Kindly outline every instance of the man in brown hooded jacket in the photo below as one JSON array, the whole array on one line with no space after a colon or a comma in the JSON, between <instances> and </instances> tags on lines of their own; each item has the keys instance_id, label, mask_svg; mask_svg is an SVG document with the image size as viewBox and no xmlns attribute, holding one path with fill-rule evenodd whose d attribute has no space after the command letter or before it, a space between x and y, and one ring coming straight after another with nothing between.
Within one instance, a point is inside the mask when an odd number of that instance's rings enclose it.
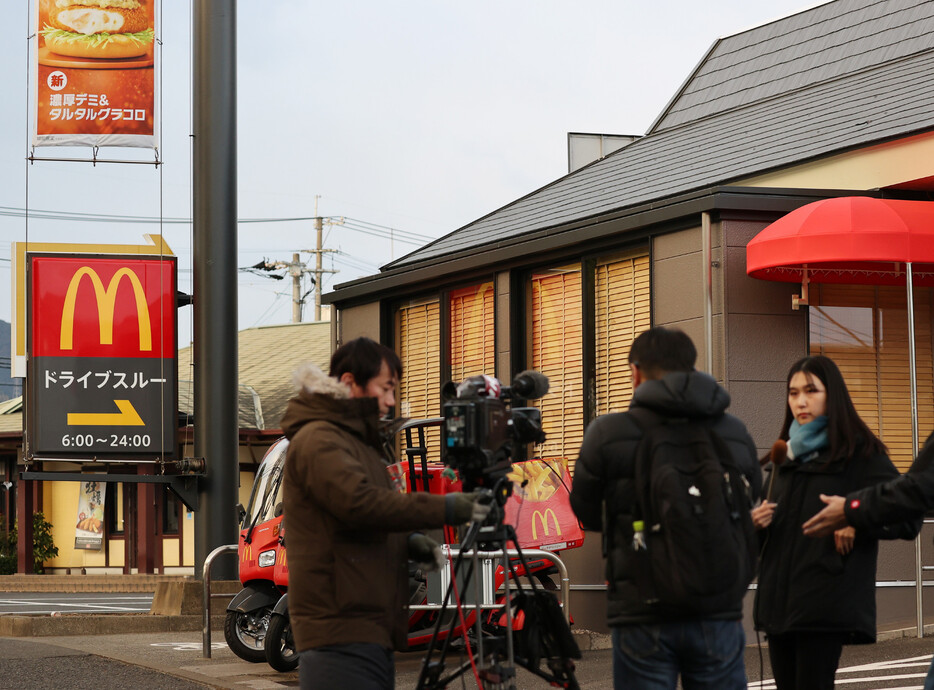
<instances>
[{"instance_id":1,"label":"man in brown hooded jacket","mask_svg":"<svg viewBox=\"0 0 934 690\"><path fill-rule=\"evenodd\" d=\"M391 349L363 337L342 345L332 356L329 377L312 364L299 369L295 377L301 391L290 401L281 426L290 440L283 483L290 577L289 614L296 647L300 653L300 683L302 688L394 688L393 649L405 650L407 633L408 576L407 557L426 563L440 555L434 542L412 530L465 522L484 517L489 508L479 503L473 494L402 493L395 488L388 472L379 419L395 405L395 388L401 373L401 361Z\"/></svg>"}]
</instances>

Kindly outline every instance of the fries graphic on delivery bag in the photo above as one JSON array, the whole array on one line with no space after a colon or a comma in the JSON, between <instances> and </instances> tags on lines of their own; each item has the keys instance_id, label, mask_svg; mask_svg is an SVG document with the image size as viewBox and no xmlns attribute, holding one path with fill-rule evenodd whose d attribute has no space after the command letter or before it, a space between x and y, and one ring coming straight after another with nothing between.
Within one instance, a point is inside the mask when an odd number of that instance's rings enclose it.
<instances>
[{"instance_id":1,"label":"fries graphic on delivery bag","mask_svg":"<svg viewBox=\"0 0 934 690\"><path fill-rule=\"evenodd\" d=\"M531 502L540 502L548 500L561 486L565 469L562 461L555 459L551 460L534 460L513 464L511 472L506 476L514 482L514 489L523 500Z\"/></svg>"}]
</instances>

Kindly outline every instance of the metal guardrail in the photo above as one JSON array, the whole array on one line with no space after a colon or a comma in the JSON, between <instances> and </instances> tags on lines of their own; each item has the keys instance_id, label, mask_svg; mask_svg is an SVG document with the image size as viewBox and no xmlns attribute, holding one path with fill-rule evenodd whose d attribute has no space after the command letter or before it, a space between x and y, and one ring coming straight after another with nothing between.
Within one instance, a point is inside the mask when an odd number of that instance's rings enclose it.
<instances>
[{"instance_id":1,"label":"metal guardrail","mask_svg":"<svg viewBox=\"0 0 934 690\"><path fill-rule=\"evenodd\" d=\"M203 618L202 641L202 652L203 658L211 658L211 628L210 624L211 606L211 599L235 596L230 594L211 594L211 579L210 570L216 557L226 553L238 553L238 544L219 546L211 552L204 561L202 577L203 581Z\"/></svg>"},{"instance_id":2,"label":"metal guardrail","mask_svg":"<svg viewBox=\"0 0 934 690\"><path fill-rule=\"evenodd\" d=\"M552 562L558 569L561 580L561 605L565 619L570 623L570 582L565 564L555 553L549 551L533 549L523 549L522 554L528 559L543 559ZM504 550L486 551L478 551L471 550L464 552L465 558L493 559L502 558L504 554ZM486 605L481 603L473 604L464 603L461 608L468 609L493 609L502 608L505 604L498 604ZM409 605L411 610L434 610L441 609L443 604L427 604ZM513 549L505 550L505 555L511 557L518 556L519 552ZM451 554L452 558L459 553L459 547L451 545ZM510 579L507 575L505 582L507 588Z\"/></svg>"}]
</instances>

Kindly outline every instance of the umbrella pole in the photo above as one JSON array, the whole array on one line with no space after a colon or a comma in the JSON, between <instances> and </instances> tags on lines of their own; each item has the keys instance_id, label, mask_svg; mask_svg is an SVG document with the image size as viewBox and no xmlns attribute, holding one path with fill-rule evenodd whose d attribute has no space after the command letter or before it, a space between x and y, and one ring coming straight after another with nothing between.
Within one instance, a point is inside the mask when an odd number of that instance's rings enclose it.
<instances>
[{"instance_id":1,"label":"umbrella pole","mask_svg":"<svg viewBox=\"0 0 934 690\"><path fill-rule=\"evenodd\" d=\"M919 434L918 421L917 384L913 295L913 283L912 262L906 262L906 271L909 353L911 402L912 460L918 456L918 438ZM923 575L921 537L920 533L915 539L916 573L917 637L922 638L924 634L923 607Z\"/></svg>"}]
</instances>

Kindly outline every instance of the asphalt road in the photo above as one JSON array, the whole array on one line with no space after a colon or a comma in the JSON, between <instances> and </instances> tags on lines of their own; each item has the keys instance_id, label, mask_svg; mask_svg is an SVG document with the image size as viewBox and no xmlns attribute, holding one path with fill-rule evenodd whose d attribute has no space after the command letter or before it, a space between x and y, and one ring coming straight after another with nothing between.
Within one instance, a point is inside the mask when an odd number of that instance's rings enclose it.
<instances>
[{"instance_id":1,"label":"asphalt road","mask_svg":"<svg viewBox=\"0 0 934 690\"><path fill-rule=\"evenodd\" d=\"M1 592L0 597L0 615L48 615L54 613L132 613L149 611L153 597L153 593L119 593L91 592L86 593L16 592Z\"/></svg>"},{"instance_id":2,"label":"asphalt road","mask_svg":"<svg viewBox=\"0 0 934 690\"><path fill-rule=\"evenodd\" d=\"M76 690L97 690L108 687L141 688L159 688L163 690L203 690L211 686L87 653L46 644L33 640L23 640L0 638L0 689L9 690L28 688L36 690L60 690L64 688Z\"/></svg>"}]
</instances>

